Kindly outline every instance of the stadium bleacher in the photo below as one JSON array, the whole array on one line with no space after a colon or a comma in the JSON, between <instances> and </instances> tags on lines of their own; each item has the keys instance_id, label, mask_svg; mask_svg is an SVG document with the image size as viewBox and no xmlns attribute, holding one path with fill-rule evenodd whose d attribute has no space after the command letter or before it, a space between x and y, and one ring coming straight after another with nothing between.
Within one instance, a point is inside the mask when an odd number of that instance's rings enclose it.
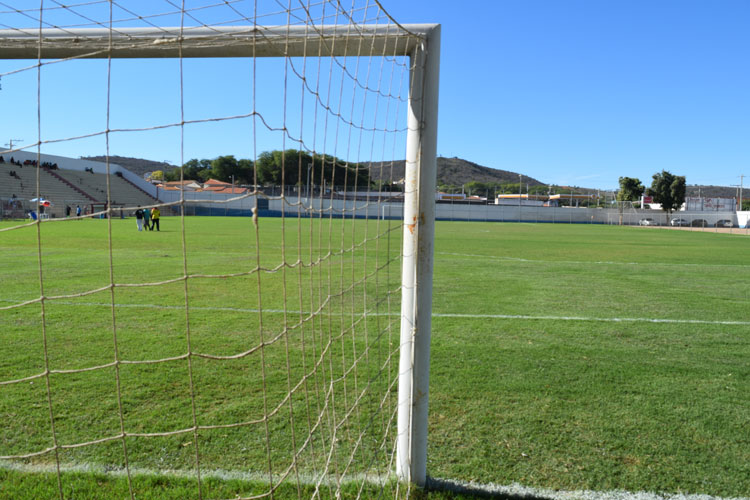
<instances>
[{"instance_id":1,"label":"stadium bleacher","mask_svg":"<svg viewBox=\"0 0 750 500\"><path fill-rule=\"evenodd\" d=\"M36 202L30 201L37 197L37 171L39 175L39 195L53 204L44 210L49 217L65 217L67 205L74 209L79 204L85 213L90 212L92 204L99 204L98 210L102 210L102 204L107 201L107 175L75 170L38 168L33 165L13 163L5 159L0 165L0 197L3 218L14 218L25 217L29 210L37 209ZM129 207L154 204L156 200L120 176L114 174L109 176L112 203L113 207L122 206Z\"/></svg>"}]
</instances>

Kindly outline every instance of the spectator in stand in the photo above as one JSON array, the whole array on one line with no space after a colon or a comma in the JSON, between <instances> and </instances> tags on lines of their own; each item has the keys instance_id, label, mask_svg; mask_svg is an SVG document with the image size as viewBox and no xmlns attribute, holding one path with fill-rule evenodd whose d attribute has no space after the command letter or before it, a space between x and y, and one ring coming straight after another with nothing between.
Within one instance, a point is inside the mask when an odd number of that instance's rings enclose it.
<instances>
[{"instance_id":1,"label":"spectator in stand","mask_svg":"<svg viewBox=\"0 0 750 500\"><path fill-rule=\"evenodd\" d=\"M151 211L152 227L151 225L152 231L154 228L155 227L157 231L160 231L160 211L158 207L154 207Z\"/></svg>"},{"instance_id":2,"label":"spectator in stand","mask_svg":"<svg viewBox=\"0 0 750 500\"><path fill-rule=\"evenodd\" d=\"M140 209L140 204L135 212L137 227L139 232L143 230L143 228L144 210Z\"/></svg>"},{"instance_id":3,"label":"spectator in stand","mask_svg":"<svg viewBox=\"0 0 750 500\"><path fill-rule=\"evenodd\" d=\"M145 208L143 212L144 214L144 225L147 231L148 230L152 230L151 221L150 223L151 215L151 211L149 208Z\"/></svg>"},{"instance_id":4,"label":"spectator in stand","mask_svg":"<svg viewBox=\"0 0 750 500\"><path fill-rule=\"evenodd\" d=\"M76 210L76 217L80 217L81 215L81 209L80 205L77 205Z\"/></svg>"},{"instance_id":5,"label":"spectator in stand","mask_svg":"<svg viewBox=\"0 0 750 500\"><path fill-rule=\"evenodd\" d=\"M66 205L65 209L66 217L70 217L71 211L71 207L68 205Z\"/></svg>"}]
</instances>

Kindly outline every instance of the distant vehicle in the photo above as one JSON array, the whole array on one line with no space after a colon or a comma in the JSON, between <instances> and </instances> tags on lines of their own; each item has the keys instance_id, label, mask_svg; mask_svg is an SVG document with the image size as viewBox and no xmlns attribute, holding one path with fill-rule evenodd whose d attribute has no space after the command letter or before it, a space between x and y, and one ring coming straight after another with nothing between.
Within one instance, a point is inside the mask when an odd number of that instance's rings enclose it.
<instances>
[{"instance_id":1,"label":"distant vehicle","mask_svg":"<svg viewBox=\"0 0 750 500\"><path fill-rule=\"evenodd\" d=\"M706 227L708 226L707 222L703 219L694 219L693 221L692 219L691 226L694 227Z\"/></svg>"},{"instance_id":2,"label":"distant vehicle","mask_svg":"<svg viewBox=\"0 0 750 500\"><path fill-rule=\"evenodd\" d=\"M653 220L655 219L649 218L644 218L639 221L639 225L644 226L655 226L659 224Z\"/></svg>"},{"instance_id":3,"label":"distant vehicle","mask_svg":"<svg viewBox=\"0 0 750 500\"><path fill-rule=\"evenodd\" d=\"M722 227L729 228L733 227L732 221L730 220L724 219L716 222L715 227Z\"/></svg>"},{"instance_id":4,"label":"distant vehicle","mask_svg":"<svg viewBox=\"0 0 750 500\"><path fill-rule=\"evenodd\" d=\"M670 221L670 225L673 226L685 227L690 225L690 224L687 220L680 218L675 218Z\"/></svg>"}]
</instances>

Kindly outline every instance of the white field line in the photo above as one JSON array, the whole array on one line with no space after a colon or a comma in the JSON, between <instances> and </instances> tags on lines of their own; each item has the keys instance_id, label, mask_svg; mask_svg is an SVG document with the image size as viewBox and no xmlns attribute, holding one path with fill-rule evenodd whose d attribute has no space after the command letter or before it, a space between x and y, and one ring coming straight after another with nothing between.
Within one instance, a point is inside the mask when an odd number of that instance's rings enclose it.
<instances>
[{"instance_id":1,"label":"white field line","mask_svg":"<svg viewBox=\"0 0 750 500\"><path fill-rule=\"evenodd\" d=\"M428 489L447 491L472 495L480 497L496 496L520 499L581 500L750 500L750 497L721 497L703 494L658 493L654 492L631 492L620 490L605 491L575 490L568 491L526 487L517 483L505 485L469 483L459 481L428 478Z\"/></svg>"},{"instance_id":2,"label":"white field line","mask_svg":"<svg viewBox=\"0 0 750 500\"><path fill-rule=\"evenodd\" d=\"M742 326L750 326L750 321L685 319L634 317L601 317L579 316L528 315L466 313L433 313L432 318L498 319L503 320L565 321L581 322L632 323L638 322L647 323ZM242 308L211 306L190 306L189 310L216 312L231 312L256 314L261 312L265 314L285 314L284 309L270 309ZM115 303L116 308L154 309L161 310L184 310L184 306L176 306L153 304L137 304ZM55 300L50 302L63 305L87 307L111 307L110 303L77 302L59 301ZM401 313L392 313L358 312L369 317L399 317ZM320 316L350 316L351 312L333 312L320 312ZM286 315L300 315L311 316L312 312L287 309ZM6 299L0 299L0 302L16 302Z\"/></svg>"},{"instance_id":3,"label":"white field line","mask_svg":"<svg viewBox=\"0 0 750 500\"><path fill-rule=\"evenodd\" d=\"M433 317L479 319L507 319L530 320L553 321L605 322L615 323L632 322L684 324L725 325L750 326L750 321L696 320L687 319L649 318L636 317L614 318L589 317L567 316L535 315L470 314L450 313L438 313L432 315Z\"/></svg>"},{"instance_id":4,"label":"white field line","mask_svg":"<svg viewBox=\"0 0 750 500\"><path fill-rule=\"evenodd\" d=\"M634 262L612 261L577 261L529 259L506 256L497 256L482 254L472 254L445 252L436 252L436 255L443 255L457 257L464 257L474 259L483 259L514 262L541 264L589 265L613 265L632 266L655 267L697 267L706 268L710 267L725 268L733 268L750 269L750 265L740 264L673 263L653 262Z\"/></svg>"},{"instance_id":5,"label":"white field line","mask_svg":"<svg viewBox=\"0 0 750 500\"><path fill-rule=\"evenodd\" d=\"M200 475L203 481L208 477L226 481L237 480L268 483L268 472L256 472L214 469L201 469ZM114 467L97 464L61 464L59 469L63 472L102 474L118 477L127 477L127 470L123 467ZM163 476L179 478L196 479L197 475L195 469L153 469L130 466L130 476ZM353 474L338 478L333 477L323 479L321 484L335 487L337 483L366 481L373 484L382 484L395 478L395 475L359 474ZM57 469L55 464L29 464L0 460L0 469L10 470L25 473L45 473L56 474ZM300 483L307 485L317 485L322 479L308 474L299 473ZM274 481L278 481L280 474L274 474Z\"/></svg>"},{"instance_id":6,"label":"white field line","mask_svg":"<svg viewBox=\"0 0 750 500\"><path fill-rule=\"evenodd\" d=\"M482 484L432 478L428 478L428 490L451 491L458 493L480 495L506 495L512 498L524 499L565 500L750 500L750 497L723 497L701 494L680 494L645 492L573 490L568 491L526 487L517 483L508 485ZM205 479L209 477L221 480L239 480L257 482L267 482L268 474L243 471L217 470L201 470L201 477ZM64 472L93 473L121 477L127 476L125 469L107 467L100 465L85 464L81 465L61 465L60 469ZM332 486L365 480L370 483L381 485L394 479L394 475L364 475L360 474L338 478L330 478L320 483ZM156 470L130 466L131 476L163 476L196 479L195 470ZM8 461L0 461L0 468L25 473L56 473L55 464L43 465L20 464ZM319 479L300 474L300 480L303 484L312 485L318 484Z\"/></svg>"}]
</instances>

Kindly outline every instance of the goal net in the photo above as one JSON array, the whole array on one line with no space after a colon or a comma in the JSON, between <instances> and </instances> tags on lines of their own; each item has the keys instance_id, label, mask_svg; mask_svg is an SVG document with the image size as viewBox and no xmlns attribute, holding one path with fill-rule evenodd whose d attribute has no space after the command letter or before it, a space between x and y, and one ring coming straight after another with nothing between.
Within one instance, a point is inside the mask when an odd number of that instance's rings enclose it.
<instances>
[{"instance_id":1,"label":"goal net","mask_svg":"<svg viewBox=\"0 0 750 500\"><path fill-rule=\"evenodd\" d=\"M404 497L413 483L424 485L435 168L439 26L397 24L376 0L341 2L217 0L131 2L103 0L69 2L6 0L0 3L0 96L10 141L0 148L1 201L22 200L24 220L0 222L0 421L0 470L9 485L34 484L35 491L66 499L89 487L134 499L158 490L181 492L191 498ZM160 161L146 173L126 157Z\"/></svg>"}]
</instances>

